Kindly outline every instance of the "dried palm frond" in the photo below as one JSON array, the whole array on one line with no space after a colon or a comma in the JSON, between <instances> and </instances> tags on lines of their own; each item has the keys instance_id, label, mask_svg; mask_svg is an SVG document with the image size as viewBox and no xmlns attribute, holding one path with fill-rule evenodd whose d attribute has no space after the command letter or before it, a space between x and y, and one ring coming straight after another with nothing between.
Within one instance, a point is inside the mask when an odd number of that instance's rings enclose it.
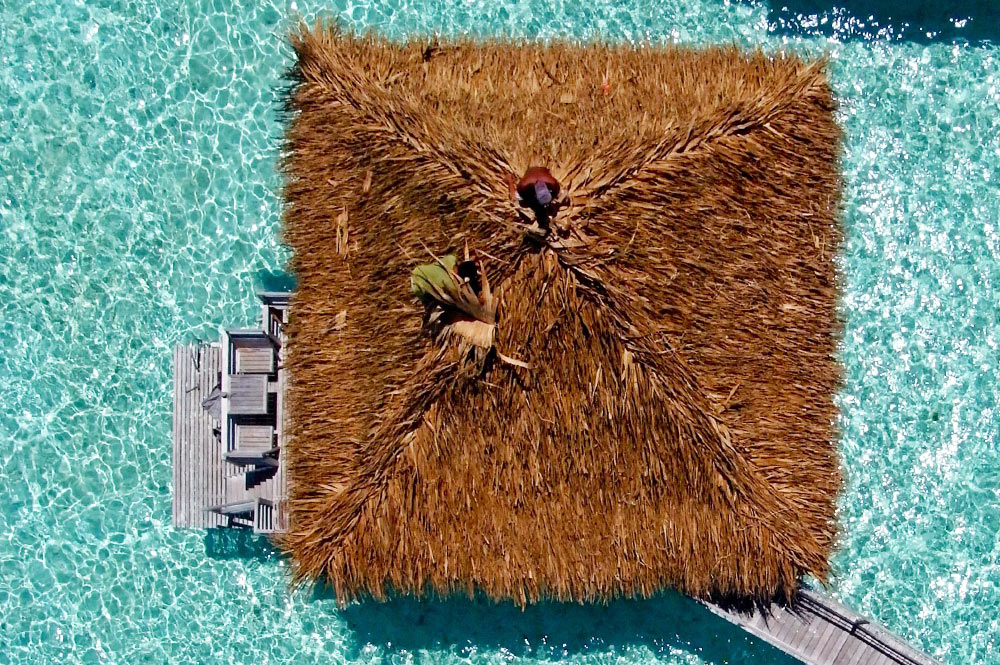
<instances>
[{"instance_id":1,"label":"dried palm frond","mask_svg":"<svg viewBox=\"0 0 1000 665\"><path fill-rule=\"evenodd\" d=\"M427 309L425 317L429 328L437 330L438 337L454 334L476 347L487 350L493 348L495 328L495 302L489 287L488 277L478 277L478 269L473 262L466 260L463 265L472 265L476 272L479 289L474 288L469 279L464 279L459 275L457 258L453 255L447 255L435 263L422 265L414 268L411 278L411 291L425 302Z\"/></svg>"}]
</instances>

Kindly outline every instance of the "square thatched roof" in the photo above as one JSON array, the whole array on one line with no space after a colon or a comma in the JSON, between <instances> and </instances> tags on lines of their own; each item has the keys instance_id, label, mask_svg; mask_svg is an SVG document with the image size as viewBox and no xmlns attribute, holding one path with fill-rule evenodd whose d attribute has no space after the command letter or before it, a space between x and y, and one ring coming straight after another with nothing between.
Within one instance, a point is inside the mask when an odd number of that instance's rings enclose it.
<instances>
[{"instance_id":1,"label":"square thatched roof","mask_svg":"<svg viewBox=\"0 0 1000 665\"><path fill-rule=\"evenodd\" d=\"M298 58L288 99L285 239L293 249L299 289L292 302L286 366L290 371L289 531L283 539L298 580L324 579L344 601L363 593L482 591L522 603L544 598L587 600L653 593L666 586L699 596L731 595L762 600L793 592L803 573L824 578L835 535L834 506L841 483L834 440L837 315L838 128L822 63L727 49L707 49L419 42L395 44L316 27L292 38ZM487 280L495 314L486 346L427 328L431 306L410 293L413 268L465 250ZM561 184L560 209L544 228L511 196L511 184L530 166L546 166Z\"/></svg>"}]
</instances>

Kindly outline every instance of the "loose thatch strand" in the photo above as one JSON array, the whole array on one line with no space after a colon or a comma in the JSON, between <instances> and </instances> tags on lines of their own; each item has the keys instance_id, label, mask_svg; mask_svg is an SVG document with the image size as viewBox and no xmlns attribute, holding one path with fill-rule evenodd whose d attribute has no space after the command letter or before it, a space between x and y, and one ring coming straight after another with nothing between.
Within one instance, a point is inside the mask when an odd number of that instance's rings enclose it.
<instances>
[{"instance_id":1,"label":"loose thatch strand","mask_svg":"<svg viewBox=\"0 0 1000 665\"><path fill-rule=\"evenodd\" d=\"M822 64L724 49L704 50L416 42L399 45L316 27L292 38L298 58L288 99L285 239L293 248L299 289L292 303L286 364L290 372L289 531L283 538L297 581L326 579L344 602L361 594L483 592L523 604L542 598L586 600L653 593L667 585L698 596L735 596L760 600L793 593L802 574L824 578L835 536L834 506L841 483L834 446L834 394L841 374L835 361L839 182L837 159L839 133ZM482 269L489 296L492 350L425 330L425 306L409 292L413 268L466 248ZM508 186L533 164L548 167L562 185L560 209L549 225L527 227ZM498 362L497 349L525 363Z\"/></svg>"}]
</instances>

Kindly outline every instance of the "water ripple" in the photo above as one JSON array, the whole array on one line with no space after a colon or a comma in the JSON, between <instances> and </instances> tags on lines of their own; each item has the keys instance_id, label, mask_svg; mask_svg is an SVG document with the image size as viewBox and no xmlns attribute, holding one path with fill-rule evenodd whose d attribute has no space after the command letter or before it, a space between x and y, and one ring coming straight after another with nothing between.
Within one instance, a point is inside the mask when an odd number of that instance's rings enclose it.
<instances>
[{"instance_id":1,"label":"water ripple","mask_svg":"<svg viewBox=\"0 0 1000 665\"><path fill-rule=\"evenodd\" d=\"M214 337L217 323L250 323L257 276L280 269L287 256L278 241L277 100L290 53L281 39L297 15L309 20L325 9L356 28L374 27L393 36L425 32L754 44L829 53L844 128L847 242L841 262L846 282L841 446L849 485L840 507L843 534L832 586L837 595L953 663L997 663L1000 595L1000 454L997 450L998 336L997 298L1000 285L1000 89L995 47L794 37L769 31L768 11L762 5L711 0L503 2L440 0L296 2L202 0L151 2L32 0L0 5L0 340L0 453L5 461L0 492L0 662L397 662L774 662L781 657L675 596L595 607L548 605L524 613L482 602L393 603L338 611L328 595L288 596L281 558L262 541L175 531L170 526L170 346L178 341Z\"/></svg>"}]
</instances>

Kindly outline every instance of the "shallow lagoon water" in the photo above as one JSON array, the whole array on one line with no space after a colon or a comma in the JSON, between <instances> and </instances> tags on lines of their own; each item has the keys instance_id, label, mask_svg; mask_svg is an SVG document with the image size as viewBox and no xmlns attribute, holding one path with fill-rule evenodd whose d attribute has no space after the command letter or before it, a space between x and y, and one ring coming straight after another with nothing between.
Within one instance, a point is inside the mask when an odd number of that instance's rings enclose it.
<instances>
[{"instance_id":1,"label":"shallow lagoon water","mask_svg":"<svg viewBox=\"0 0 1000 665\"><path fill-rule=\"evenodd\" d=\"M840 448L849 485L841 502L842 540L829 590L950 664L1000 664L1000 452L997 445L1000 383L1000 55L996 46L870 39L850 21L839 33L808 17L788 31L766 5L705 1L348 0L285 2L0 0L0 469L0 663L236 663L333 662L790 663L676 594L597 607L545 604L524 611L468 600L363 604L343 610L324 592L288 594L282 560L265 542L241 535L173 531L170 525L170 347L176 342L212 338L219 323L250 323L255 313L253 289L282 266L287 254L279 244L278 101L291 52L282 41L295 16L335 15L349 25L398 36L428 32L745 44L828 53L845 133L844 362Z\"/></svg>"}]
</instances>

